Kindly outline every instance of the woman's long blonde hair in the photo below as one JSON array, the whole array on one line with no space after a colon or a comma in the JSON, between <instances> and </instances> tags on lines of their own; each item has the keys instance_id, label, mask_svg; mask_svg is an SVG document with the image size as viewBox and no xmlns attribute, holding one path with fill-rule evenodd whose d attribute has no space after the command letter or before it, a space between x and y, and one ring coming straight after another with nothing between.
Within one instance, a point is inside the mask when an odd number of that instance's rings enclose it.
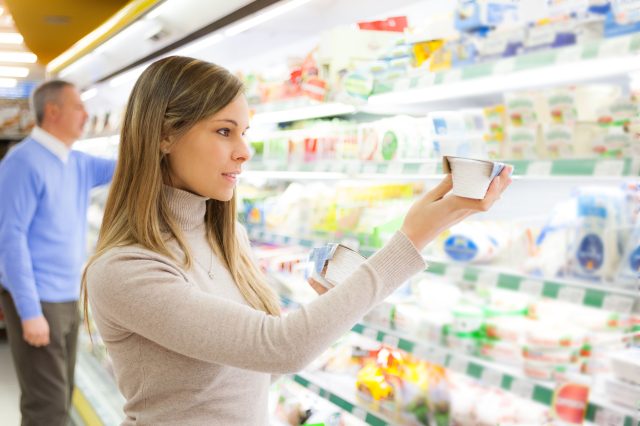
<instances>
[{"instance_id":1,"label":"woman's long blonde hair","mask_svg":"<svg viewBox=\"0 0 640 426\"><path fill-rule=\"evenodd\" d=\"M95 253L88 262L82 277L82 285L85 320L88 314L87 268L109 249L120 246L137 244L182 263L186 269L191 268L192 258L188 246L168 207L168 201L163 190L163 184L168 178L168 162L161 150L161 142L178 138L200 121L218 112L243 92L242 82L222 67L192 58L174 56L159 60L148 67L137 81L129 98L122 126L118 161L109 193ZM209 199L206 204L205 221L209 243L212 249L226 266L244 298L252 307L272 315L279 315L280 311L276 295L268 285L265 277L250 258L249 248L239 243L236 233L236 194L226 202ZM174 238L184 254L184 259L176 259L167 246L168 236Z\"/></svg>"}]
</instances>

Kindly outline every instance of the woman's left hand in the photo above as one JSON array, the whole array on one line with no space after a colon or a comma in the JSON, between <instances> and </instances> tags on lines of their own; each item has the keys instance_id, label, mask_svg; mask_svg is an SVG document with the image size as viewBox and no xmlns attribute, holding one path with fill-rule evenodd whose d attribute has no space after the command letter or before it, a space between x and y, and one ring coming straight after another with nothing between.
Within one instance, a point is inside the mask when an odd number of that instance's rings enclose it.
<instances>
[{"instance_id":1,"label":"woman's left hand","mask_svg":"<svg viewBox=\"0 0 640 426\"><path fill-rule=\"evenodd\" d=\"M329 290L324 286L312 278L310 276L307 280L309 284L318 295L321 295L325 293Z\"/></svg>"}]
</instances>

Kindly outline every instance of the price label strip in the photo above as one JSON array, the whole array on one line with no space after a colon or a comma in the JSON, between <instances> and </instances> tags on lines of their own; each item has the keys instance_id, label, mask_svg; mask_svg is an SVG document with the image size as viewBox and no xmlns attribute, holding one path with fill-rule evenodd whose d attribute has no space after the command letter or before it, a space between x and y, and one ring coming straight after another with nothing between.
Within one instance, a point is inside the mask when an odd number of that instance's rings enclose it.
<instances>
[{"instance_id":1,"label":"price label strip","mask_svg":"<svg viewBox=\"0 0 640 426\"><path fill-rule=\"evenodd\" d=\"M524 293L534 297L538 297L542 295L544 284L541 280L530 280L528 279L521 281L520 290L523 294Z\"/></svg>"},{"instance_id":2,"label":"price label strip","mask_svg":"<svg viewBox=\"0 0 640 426\"><path fill-rule=\"evenodd\" d=\"M377 330L374 329L369 327L365 327L362 333L362 335L368 338L375 340L377 340L378 333Z\"/></svg>"},{"instance_id":3,"label":"price label strip","mask_svg":"<svg viewBox=\"0 0 640 426\"><path fill-rule=\"evenodd\" d=\"M541 177L539 176L545 177L551 175L552 167L553 163L549 161L534 161L529 164L527 168L527 176L536 176Z\"/></svg>"},{"instance_id":4,"label":"price label strip","mask_svg":"<svg viewBox=\"0 0 640 426\"><path fill-rule=\"evenodd\" d=\"M449 84L458 82L462 80L462 70L459 68L455 69L449 70L445 73L443 80L444 85L445 84Z\"/></svg>"},{"instance_id":5,"label":"price label strip","mask_svg":"<svg viewBox=\"0 0 640 426\"><path fill-rule=\"evenodd\" d=\"M608 409L601 408L596 412L595 421L596 425L601 426L617 426L624 425L624 415L613 411Z\"/></svg>"},{"instance_id":6,"label":"price label strip","mask_svg":"<svg viewBox=\"0 0 640 426\"><path fill-rule=\"evenodd\" d=\"M534 389L534 384L528 381L521 379L515 379L512 383L511 387L511 391L515 394L525 399L529 400L532 398Z\"/></svg>"},{"instance_id":7,"label":"price label strip","mask_svg":"<svg viewBox=\"0 0 640 426\"><path fill-rule=\"evenodd\" d=\"M603 160L597 162L594 171L594 176L610 176L619 177L623 175L624 169L624 161L620 160Z\"/></svg>"},{"instance_id":8,"label":"price label strip","mask_svg":"<svg viewBox=\"0 0 640 426\"><path fill-rule=\"evenodd\" d=\"M309 383L307 387L311 392L317 394L317 395L321 395L321 392L320 387L312 383Z\"/></svg>"},{"instance_id":9,"label":"price label strip","mask_svg":"<svg viewBox=\"0 0 640 426\"><path fill-rule=\"evenodd\" d=\"M364 164L363 169L363 173L366 174L376 174L377 172L377 164L368 162Z\"/></svg>"},{"instance_id":10,"label":"price label strip","mask_svg":"<svg viewBox=\"0 0 640 426\"><path fill-rule=\"evenodd\" d=\"M448 366L448 367L454 371L464 374L466 374L467 370L468 364L467 360L464 359L459 357L454 357L450 362Z\"/></svg>"},{"instance_id":11,"label":"price label strip","mask_svg":"<svg viewBox=\"0 0 640 426\"><path fill-rule=\"evenodd\" d=\"M465 273L464 267L457 265L448 265L446 269L446 276L453 282L457 282L459 283L463 281L464 275L464 271Z\"/></svg>"},{"instance_id":12,"label":"price label strip","mask_svg":"<svg viewBox=\"0 0 640 426\"><path fill-rule=\"evenodd\" d=\"M383 343L395 348L398 348L399 342L399 338L396 336L388 334L386 334L383 339Z\"/></svg>"},{"instance_id":13,"label":"price label strip","mask_svg":"<svg viewBox=\"0 0 640 426\"><path fill-rule=\"evenodd\" d=\"M559 290L558 295L558 300L576 304L582 304L584 300L585 296L585 291L584 289L568 287L564 287Z\"/></svg>"},{"instance_id":14,"label":"price label strip","mask_svg":"<svg viewBox=\"0 0 640 426\"><path fill-rule=\"evenodd\" d=\"M403 164L398 162L392 162L388 164L387 173L391 175L401 175L403 170Z\"/></svg>"},{"instance_id":15,"label":"price label strip","mask_svg":"<svg viewBox=\"0 0 640 426\"><path fill-rule=\"evenodd\" d=\"M512 59L504 59L495 64L494 69L494 74L505 74L512 73L515 67L515 61Z\"/></svg>"},{"instance_id":16,"label":"price label strip","mask_svg":"<svg viewBox=\"0 0 640 426\"><path fill-rule=\"evenodd\" d=\"M433 176L437 174L437 163L434 161L428 161L421 164L421 165L419 169L419 174L423 176Z\"/></svg>"},{"instance_id":17,"label":"price label strip","mask_svg":"<svg viewBox=\"0 0 640 426\"><path fill-rule=\"evenodd\" d=\"M351 412L355 417L363 421L366 421L367 413L363 408L354 406Z\"/></svg>"},{"instance_id":18,"label":"price label strip","mask_svg":"<svg viewBox=\"0 0 640 426\"><path fill-rule=\"evenodd\" d=\"M608 310L627 314L630 313L633 309L635 301L633 298L629 297L614 295L609 295L605 297L602 308Z\"/></svg>"},{"instance_id":19,"label":"price label strip","mask_svg":"<svg viewBox=\"0 0 640 426\"><path fill-rule=\"evenodd\" d=\"M478 274L477 283L478 284L488 287L496 287L498 283L499 277L499 273L492 271L482 271Z\"/></svg>"},{"instance_id":20,"label":"price label strip","mask_svg":"<svg viewBox=\"0 0 640 426\"><path fill-rule=\"evenodd\" d=\"M482 382L489 386L497 388L502 388L502 373L496 370L484 368L482 375Z\"/></svg>"}]
</instances>

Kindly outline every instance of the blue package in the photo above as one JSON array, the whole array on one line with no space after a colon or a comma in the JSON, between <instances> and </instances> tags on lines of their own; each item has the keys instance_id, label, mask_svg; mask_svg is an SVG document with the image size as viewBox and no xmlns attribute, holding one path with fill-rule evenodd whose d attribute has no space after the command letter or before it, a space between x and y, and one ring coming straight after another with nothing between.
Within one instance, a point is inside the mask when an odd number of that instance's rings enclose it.
<instances>
[{"instance_id":1,"label":"blue package","mask_svg":"<svg viewBox=\"0 0 640 426\"><path fill-rule=\"evenodd\" d=\"M610 10L606 15L604 25L604 34L605 38L609 38L633 33L640 32L640 21L634 21L627 24L622 24L618 23L615 17L613 10Z\"/></svg>"}]
</instances>

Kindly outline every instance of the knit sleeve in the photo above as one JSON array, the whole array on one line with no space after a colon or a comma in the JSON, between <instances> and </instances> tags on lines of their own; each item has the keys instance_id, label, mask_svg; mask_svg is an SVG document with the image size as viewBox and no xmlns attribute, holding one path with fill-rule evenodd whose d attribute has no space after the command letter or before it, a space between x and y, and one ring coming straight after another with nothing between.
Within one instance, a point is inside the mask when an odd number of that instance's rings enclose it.
<instances>
[{"instance_id":1,"label":"knit sleeve","mask_svg":"<svg viewBox=\"0 0 640 426\"><path fill-rule=\"evenodd\" d=\"M138 334L172 351L200 360L245 369L276 374L283 374L299 371L354 325L365 314L411 276L425 268L424 260L406 236L399 232L386 245L362 265L343 283L307 305L284 316L271 316L243 305L202 292L185 280L184 275L170 262L152 254L119 250L105 255L88 268L88 286L91 307L100 333L116 330Z\"/></svg>"},{"instance_id":2,"label":"knit sleeve","mask_svg":"<svg viewBox=\"0 0 640 426\"><path fill-rule=\"evenodd\" d=\"M88 175L91 179L90 186L92 188L108 184L112 179L116 165L116 160L89 155L85 155L83 156L88 168Z\"/></svg>"},{"instance_id":3,"label":"knit sleeve","mask_svg":"<svg viewBox=\"0 0 640 426\"><path fill-rule=\"evenodd\" d=\"M38 207L38 201L43 189L43 181L37 168L32 165L22 157L16 155L7 157L0 165L0 282L12 295L19 315L22 320L31 319L42 315L40 300L37 290L28 238L29 230Z\"/></svg>"}]
</instances>

